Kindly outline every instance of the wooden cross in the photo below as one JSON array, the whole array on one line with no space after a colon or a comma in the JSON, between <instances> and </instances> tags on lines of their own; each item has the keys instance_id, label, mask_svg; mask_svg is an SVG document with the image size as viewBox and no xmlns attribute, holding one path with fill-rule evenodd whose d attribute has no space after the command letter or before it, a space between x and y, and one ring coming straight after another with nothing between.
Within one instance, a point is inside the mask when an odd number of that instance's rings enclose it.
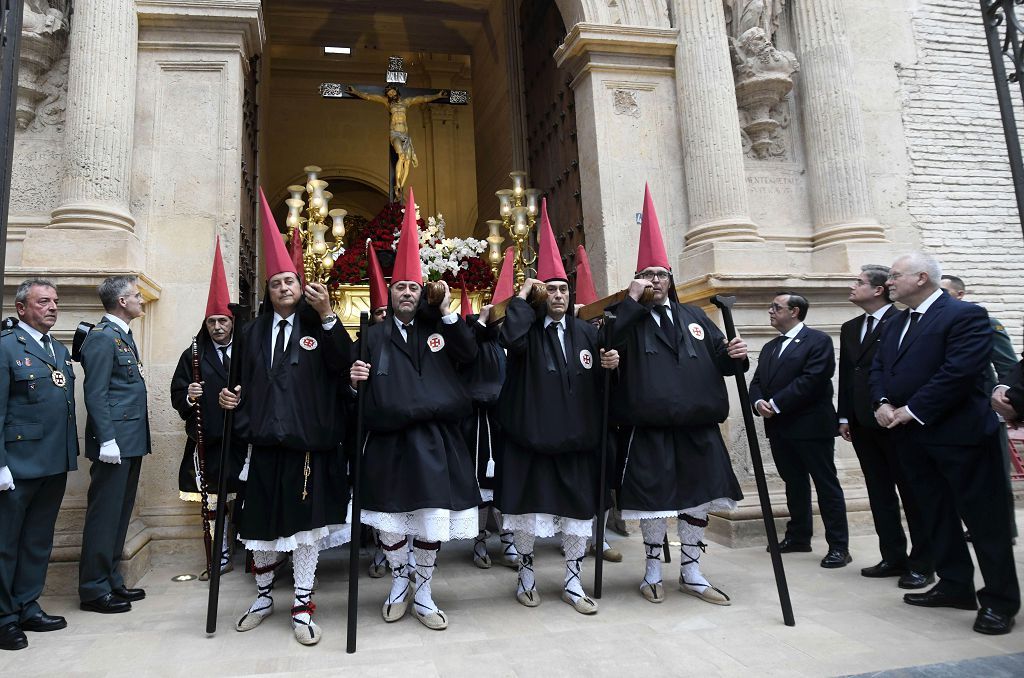
<instances>
[{"instance_id":1,"label":"wooden cross","mask_svg":"<svg viewBox=\"0 0 1024 678\"><path fill-rule=\"evenodd\" d=\"M345 99L361 99L384 105L390 115L389 132L389 198L392 203L400 198L411 166L418 166L418 159L413 148L407 120L407 111L409 107L422 104L466 105L470 99L466 90L438 90L404 87L408 75L403 69L403 57L391 56L388 60L387 78L385 86L371 86L324 83L320 84L320 93L323 98Z\"/></svg>"}]
</instances>

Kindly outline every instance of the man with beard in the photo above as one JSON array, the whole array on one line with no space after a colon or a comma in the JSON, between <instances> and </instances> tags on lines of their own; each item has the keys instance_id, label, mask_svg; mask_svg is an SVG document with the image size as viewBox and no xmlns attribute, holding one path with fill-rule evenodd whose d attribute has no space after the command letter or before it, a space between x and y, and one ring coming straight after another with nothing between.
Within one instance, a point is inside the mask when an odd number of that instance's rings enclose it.
<instances>
[{"instance_id":1,"label":"man with beard","mask_svg":"<svg viewBox=\"0 0 1024 678\"><path fill-rule=\"evenodd\" d=\"M699 569L699 559L706 546L703 540L710 510L732 508L742 495L718 426L727 417L729 404L724 377L735 374L736 360L746 360L747 346L738 336L729 342L700 308L679 304L649 187L645 194L636 277L630 284L627 297L613 308L615 315L612 345L622 352L620 376L613 403L613 417L621 426L624 467L619 498L623 519L639 519L646 551L646 571L639 590L647 601L660 604L665 598L660 567L668 517L677 516L681 550L679 590L716 605L731 605L730 597L707 580ZM653 305L640 304L645 289L653 291Z\"/></svg>"},{"instance_id":2,"label":"man with beard","mask_svg":"<svg viewBox=\"0 0 1024 678\"><path fill-rule=\"evenodd\" d=\"M519 561L516 599L527 608L541 604L533 570L535 538L561 534L565 560L565 573L561 598L581 614L595 614L599 607L582 589L582 563L596 510L596 491L600 460L602 381L597 365L612 370L619 364L616 351L599 350L596 328L568 313L569 307L568 279L560 258L548 218L545 199L541 208L537 280L527 278L518 295L509 302L499 343L508 351L508 376L497 407L504 437L497 502L504 516L503 527L513 530ZM527 301L536 286L546 288L546 301L539 311Z\"/></svg>"},{"instance_id":3,"label":"man with beard","mask_svg":"<svg viewBox=\"0 0 1024 678\"><path fill-rule=\"evenodd\" d=\"M261 315L240 331L241 345L233 359L240 361L240 386L219 391L220 407L236 410L234 422L236 435L252 446L244 504L238 519L238 537L253 554L258 596L236 625L238 631L252 630L272 613L275 570L285 560L284 553L292 552L295 586L291 618L293 633L300 644L315 645L322 637L322 629L311 619L315 608L311 601L319 551L347 542L351 533L345 521L348 499L348 484L339 448L344 436L341 395L350 363L351 339L331 308L327 289L319 283L309 283L304 291L261 189L262 222L268 293Z\"/></svg>"},{"instance_id":4,"label":"man with beard","mask_svg":"<svg viewBox=\"0 0 1024 678\"><path fill-rule=\"evenodd\" d=\"M456 368L474 361L478 349L471 333L458 313L450 312L451 293L446 283L439 283L444 297L432 305L424 296L413 192L410 188L392 279L388 319L369 328L359 342L367 342L368 362L355 361L351 371L353 387L365 380L364 423L368 433L362 449L362 522L377 529L392 573L392 588L381 610L386 622L396 622L405 615L411 599L414 617L428 628L440 631L448 627L448 618L432 599L431 582L441 541L474 538L478 532L477 507L480 496L459 424L471 411L471 403ZM412 535L416 577L415 592L411 592L408 535Z\"/></svg>"}]
</instances>

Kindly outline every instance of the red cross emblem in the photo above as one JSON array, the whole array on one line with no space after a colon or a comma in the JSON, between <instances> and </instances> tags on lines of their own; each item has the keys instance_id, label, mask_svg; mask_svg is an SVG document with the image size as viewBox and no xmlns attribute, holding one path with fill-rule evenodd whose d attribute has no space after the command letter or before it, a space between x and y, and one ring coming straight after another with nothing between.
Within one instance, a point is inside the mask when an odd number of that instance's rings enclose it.
<instances>
[{"instance_id":1,"label":"red cross emblem","mask_svg":"<svg viewBox=\"0 0 1024 678\"><path fill-rule=\"evenodd\" d=\"M688 328L692 336L696 339L702 341L704 338L704 329L700 324L696 323L691 323Z\"/></svg>"}]
</instances>

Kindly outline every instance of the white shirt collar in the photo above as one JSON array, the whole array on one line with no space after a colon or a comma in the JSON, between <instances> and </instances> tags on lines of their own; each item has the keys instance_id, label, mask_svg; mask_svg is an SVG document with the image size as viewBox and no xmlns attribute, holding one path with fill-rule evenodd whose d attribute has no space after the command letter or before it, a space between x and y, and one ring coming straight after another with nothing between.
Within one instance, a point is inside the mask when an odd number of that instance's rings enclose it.
<instances>
[{"instance_id":1,"label":"white shirt collar","mask_svg":"<svg viewBox=\"0 0 1024 678\"><path fill-rule=\"evenodd\" d=\"M42 347L42 337L47 336L37 330L26 323L21 322L18 326L24 330L31 337Z\"/></svg>"},{"instance_id":2,"label":"white shirt collar","mask_svg":"<svg viewBox=\"0 0 1024 678\"><path fill-rule=\"evenodd\" d=\"M888 303L874 312L867 314L875 318L876 321L881 321L885 315L888 311L893 305L892 303Z\"/></svg>"},{"instance_id":3,"label":"white shirt collar","mask_svg":"<svg viewBox=\"0 0 1024 678\"><path fill-rule=\"evenodd\" d=\"M930 307L941 295L945 294L945 292L942 288L938 288L928 297L915 308L910 309L912 312L916 312L924 315Z\"/></svg>"},{"instance_id":4,"label":"white shirt collar","mask_svg":"<svg viewBox=\"0 0 1024 678\"><path fill-rule=\"evenodd\" d=\"M105 314L105 319L109 320L119 327L127 334L130 330L129 325L123 319L109 314Z\"/></svg>"},{"instance_id":5,"label":"white shirt collar","mask_svg":"<svg viewBox=\"0 0 1024 678\"><path fill-rule=\"evenodd\" d=\"M558 324L563 331L566 329L565 320L565 315L558 321L553 320L550 316L545 316L544 325L545 329L552 324Z\"/></svg>"},{"instance_id":6,"label":"white shirt collar","mask_svg":"<svg viewBox=\"0 0 1024 678\"><path fill-rule=\"evenodd\" d=\"M802 321L782 335L788 339L792 339L796 337L805 326Z\"/></svg>"},{"instance_id":7,"label":"white shirt collar","mask_svg":"<svg viewBox=\"0 0 1024 678\"><path fill-rule=\"evenodd\" d=\"M414 325L415 317L407 323L403 323L397 316L392 316L394 322L397 328L404 329L405 325Z\"/></svg>"},{"instance_id":8,"label":"white shirt collar","mask_svg":"<svg viewBox=\"0 0 1024 678\"><path fill-rule=\"evenodd\" d=\"M275 311L273 321L273 326L276 327L279 325L281 320L285 320L290 328L292 325L293 327L295 314L293 313L289 316L287 318L283 317Z\"/></svg>"}]
</instances>

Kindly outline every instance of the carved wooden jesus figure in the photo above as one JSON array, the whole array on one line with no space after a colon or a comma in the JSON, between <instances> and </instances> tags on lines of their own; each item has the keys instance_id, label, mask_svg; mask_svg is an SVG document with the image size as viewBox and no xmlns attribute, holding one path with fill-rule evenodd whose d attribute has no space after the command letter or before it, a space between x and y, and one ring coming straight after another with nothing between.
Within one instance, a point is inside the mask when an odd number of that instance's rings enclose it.
<instances>
[{"instance_id":1,"label":"carved wooden jesus figure","mask_svg":"<svg viewBox=\"0 0 1024 678\"><path fill-rule=\"evenodd\" d=\"M431 94L402 98L397 87L390 85L384 89L384 96L362 91L352 86L346 87L346 92L362 99L384 105L390 114L390 143L397 156L395 171L395 195L401 195L411 167L418 167L418 159L414 150L407 122L407 109L412 106L423 104L448 97L448 92L444 90Z\"/></svg>"}]
</instances>

